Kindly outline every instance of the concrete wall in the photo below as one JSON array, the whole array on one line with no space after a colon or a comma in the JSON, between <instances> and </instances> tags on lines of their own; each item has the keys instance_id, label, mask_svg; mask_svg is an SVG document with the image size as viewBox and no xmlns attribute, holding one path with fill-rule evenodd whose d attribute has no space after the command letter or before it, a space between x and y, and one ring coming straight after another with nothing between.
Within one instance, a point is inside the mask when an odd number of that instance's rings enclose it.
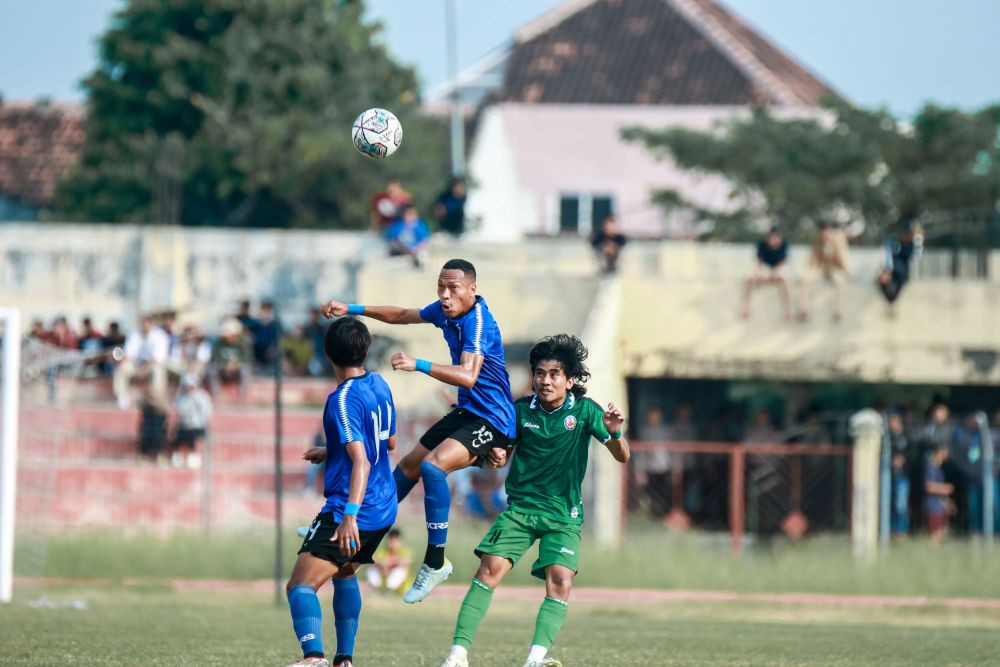
<instances>
[{"instance_id":1,"label":"concrete wall","mask_svg":"<svg viewBox=\"0 0 1000 667\"><path fill-rule=\"evenodd\" d=\"M305 308L333 295L352 296L353 288L349 262L357 259L365 236L351 233L269 230L234 230L124 225L16 224L0 224L0 304L22 309L25 323L37 316L47 321L57 314L64 314L76 323L82 315L91 315L101 327L112 318L131 326L142 312L172 308L184 311L210 327L242 298L276 298L285 313L301 315Z\"/></svg>"}]
</instances>

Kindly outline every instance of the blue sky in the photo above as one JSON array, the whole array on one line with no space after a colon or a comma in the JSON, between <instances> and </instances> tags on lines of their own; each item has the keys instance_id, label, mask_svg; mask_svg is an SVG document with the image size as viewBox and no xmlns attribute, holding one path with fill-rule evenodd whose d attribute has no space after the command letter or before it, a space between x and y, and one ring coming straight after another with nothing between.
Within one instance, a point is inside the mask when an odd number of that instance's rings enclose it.
<instances>
[{"instance_id":1,"label":"blue sky","mask_svg":"<svg viewBox=\"0 0 1000 667\"><path fill-rule=\"evenodd\" d=\"M926 100L970 109L1000 100L1000 33L1000 0L754 0L723 0L725 4L851 100L865 106L885 106L902 115L912 113ZM94 41L121 0L0 0L0 94L10 101L46 97L56 100L77 100L82 97L77 84L95 63ZM386 24L385 40L397 58L416 67L426 88L445 79L444 0L369 0L369 14ZM459 66L468 65L511 36L518 26L559 4L561 0L458 0Z\"/></svg>"}]
</instances>

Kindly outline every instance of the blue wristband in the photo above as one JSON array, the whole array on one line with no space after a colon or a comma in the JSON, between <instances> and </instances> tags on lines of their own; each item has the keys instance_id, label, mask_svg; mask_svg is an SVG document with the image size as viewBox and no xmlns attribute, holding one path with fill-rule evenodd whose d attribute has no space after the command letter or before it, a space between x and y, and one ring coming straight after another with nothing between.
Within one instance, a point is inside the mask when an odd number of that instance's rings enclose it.
<instances>
[{"instance_id":1,"label":"blue wristband","mask_svg":"<svg viewBox=\"0 0 1000 667\"><path fill-rule=\"evenodd\" d=\"M354 503L346 503L343 513L345 516L351 515L356 517L360 508L360 504Z\"/></svg>"},{"instance_id":2,"label":"blue wristband","mask_svg":"<svg viewBox=\"0 0 1000 667\"><path fill-rule=\"evenodd\" d=\"M348 304L347 314L352 315L365 315L365 306L356 304Z\"/></svg>"},{"instance_id":3,"label":"blue wristband","mask_svg":"<svg viewBox=\"0 0 1000 667\"><path fill-rule=\"evenodd\" d=\"M415 363L415 370L429 375L431 370L431 362L423 359L417 359Z\"/></svg>"}]
</instances>

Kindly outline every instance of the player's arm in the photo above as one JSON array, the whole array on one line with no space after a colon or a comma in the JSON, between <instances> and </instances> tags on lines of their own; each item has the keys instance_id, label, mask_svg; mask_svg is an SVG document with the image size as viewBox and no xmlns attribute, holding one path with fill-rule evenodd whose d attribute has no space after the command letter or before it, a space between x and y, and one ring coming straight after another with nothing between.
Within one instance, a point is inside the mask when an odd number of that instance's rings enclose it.
<instances>
[{"instance_id":1,"label":"player's arm","mask_svg":"<svg viewBox=\"0 0 1000 667\"><path fill-rule=\"evenodd\" d=\"M361 441L352 441L346 445L346 451L352 462L352 468L347 503L341 522L330 541L339 542L340 549L345 555L352 556L356 554L360 546L360 538L357 523L357 510L362 504L367 486L370 470L370 465L364 445Z\"/></svg>"},{"instance_id":2,"label":"player's arm","mask_svg":"<svg viewBox=\"0 0 1000 667\"><path fill-rule=\"evenodd\" d=\"M602 420L604 425L611 437L605 444L615 459L622 463L628 462L630 455L630 451L628 443L622 431L622 427L624 422L624 416L621 412L613 403L608 403L608 409L604 412Z\"/></svg>"},{"instance_id":3,"label":"player's arm","mask_svg":"<svg viewBox=\"0 0 1000 667\"><path fill-rule=\"evenodd\" d=\"M427 323L420 315L420 309L412 308L405 308L394 306L363 306L355 304L348 304L334 300L329 300L320 307L321 313L325 318L337 317L349 314L362 315L390 324L414 324Z\"/></svg>"},{"instance_id":4,"label":"player's arm","mask_svg":"<svg viewBox=\"0 0 1000 667\"><path fill-rule=\"evenodd\" d=\"M421 371L433 378L450 385L470 389L474 386L478 379L484 360L484 356L470 352L462 352L459 365L445 365L433 363L422 359L416 359L404 352L400 352L393 355L391 359L393 370L414 371Z\"/></svg>"}]
</instances>

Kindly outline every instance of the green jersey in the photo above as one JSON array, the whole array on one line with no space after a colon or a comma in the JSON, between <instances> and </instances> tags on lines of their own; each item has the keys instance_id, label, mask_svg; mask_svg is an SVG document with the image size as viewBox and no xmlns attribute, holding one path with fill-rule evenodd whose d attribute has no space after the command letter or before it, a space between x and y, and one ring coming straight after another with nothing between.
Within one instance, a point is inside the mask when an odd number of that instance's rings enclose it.
<instances>
[{"instance_id":1,"label":"green jersey","mask_svg":"<svg viewBox=\"0 0 1000 667\"><path fill-rule=\"evenodd\" d=\"M605 444L611 437L603 423L604 409L590 398L577 399L570 393L563 406L550 413L543 408L535 395L516 400L516 448L506 484L509 507L519 513L542 516L559 521L579 524L583 522L582 483L587 469L589 446L592 436Z\"/></svg>"}]
</instances>

